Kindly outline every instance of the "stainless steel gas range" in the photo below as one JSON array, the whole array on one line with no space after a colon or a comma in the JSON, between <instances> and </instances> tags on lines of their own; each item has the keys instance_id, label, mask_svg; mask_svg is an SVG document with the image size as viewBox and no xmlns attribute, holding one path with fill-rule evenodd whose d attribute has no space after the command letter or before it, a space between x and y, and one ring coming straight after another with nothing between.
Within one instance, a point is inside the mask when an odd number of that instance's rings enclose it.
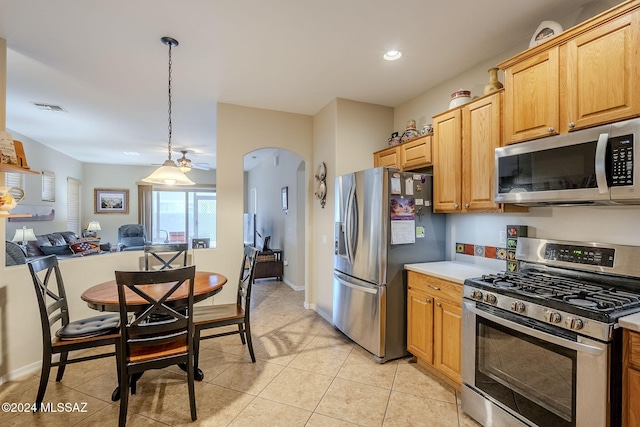
<instances>
[{"instance_id":1,"label":"stainless steel gas range","mask_svg":"<svg viewBox=\"0 0 640 427\"><path fill-rule=\"evenodd\" d=\"M522 262L520 271L489 275L465 281L463 289L462 352L462 409L484 425L493 427L532 426L615 427L621 424L621 332L616 321L621 316L640 311L640 247L526 238L519 238L515 257Z\"/></svg>"}]
</instances>

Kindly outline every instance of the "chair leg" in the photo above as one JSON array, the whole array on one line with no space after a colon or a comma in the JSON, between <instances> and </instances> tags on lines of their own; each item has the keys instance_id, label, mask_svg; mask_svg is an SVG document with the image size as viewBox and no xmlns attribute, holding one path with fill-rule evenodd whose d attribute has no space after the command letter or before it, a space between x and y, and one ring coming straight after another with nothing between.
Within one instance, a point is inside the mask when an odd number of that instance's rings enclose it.
<instances>
[{"instance_id":1,"label":"chair leg","mask_svg":"<svg viewBox=\"0 0 640 427\"><path fill-rule=\"evenodd\" d=\"M49 376L51 368L51 352L44 349L43 356L41 372L40 381L36 399L35 403L36 407L34 412L39 412L45 394Z\"/></svg>"},{"instance_id":2,"label":"chair leg","mask_svg":"<svg viewBox=\"0 0 640 427\"><path fill-rule=\"evenodd\" d=\"M197 419L196 406L195 394L194 377L195 377L194 370L195 370L194 361L192 358L189 358L187 365L188 382L189 400L191 416L192 421L195 421Z\"/></svg>"},{"instance_id":3,"label":"chair leg","mask_svg":"<svg viewBox=\"0 0 640 427\"><path fill-rule=\"evenodd\" d=\"M245 331L243 327L243 324L238 324L238 328L242 344L244 345L246 344L245 335Z\"/></svg>"},{"instance_id":4,"label":"chair leg","mask_svg":"<svg viewBox=\"0 0 640 427\"><path fill-rule=\"evenodd\" d=\"M62 379L65 371L67 359L68 359L68 352L61 352L60 355L59 363L57 372L56 381L56 382L60 382Z\"/></svg>"},{"instance_id":5,"label":"chair leg","mask_svg":"<svg viewBox=\"0 0 640 427\"><path fill-rule=\"evenodd\" d=\"M121 374L120 381L120 399L119 418L118 427L126 427L126 420L128 408L129 388L128 386L122 386L122 384L129 385L129 376L122 376Z\"/></svg>"},{"instance_id":6,"label":"chair leg","mask_svg":"<svg viewBox=\"0 0 640 427\"><path fill-rule=\"evenodd\" d=\"M251 358L253 364L256 361L254 352L252 344L252 341L250 329L250 324L247 322L244 326L247 343Z\"/></svg>"}]
</instances>

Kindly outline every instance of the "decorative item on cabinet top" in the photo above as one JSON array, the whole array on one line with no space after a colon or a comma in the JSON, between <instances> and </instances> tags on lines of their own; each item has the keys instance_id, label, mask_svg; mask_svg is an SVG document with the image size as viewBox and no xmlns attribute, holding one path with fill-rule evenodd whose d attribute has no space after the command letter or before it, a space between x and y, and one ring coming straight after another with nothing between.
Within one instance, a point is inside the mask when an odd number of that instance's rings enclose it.
<instances>
[{"instance_id":1,"label":"decorative item on cabinet top","mask_svg":"<svg viewBox=\"0 0 640 427\"><path fill-rule=\"evenodd\" d=\"M451 100L449 105L449 109L451 109L464 104L471 101L471 93L469 90L459 89L459 90L451 94Z\"/></svg>"},{"instance_id":2,"label":"decorative item on cabinet top","mask_svg":"<svg viewBox=\"0 0 640 427\"><path fill-rule=\"evenodd\" d=\"M563 30L560 24L554 21L543 21L538 27L534 33L529 44L529 49L548 40L560 34Z\"/></svg>"},{"instance_id":3,"label":"decorative item on cabinet top","mask_svg":"<svg viewBox=\"0 0 640 427\"><path fill-rule=\"evenodd\" d=\"M402 136L400 140L400 142L406 142L414 139L421 136L419 132L416 129L416 124L415 120L411 119L407 123L406 129Z\"/></svg>"},{"instance_id":4,"label":"decorative item on cabinet top","mask_svg":"<svg viewBox=\"0 0 640 427\"><path fill-rule=\"evenodd\" d=\"M324 209L326 202L326 173L327 175L326 165L324 162L320 162L317 169L315 177L318 182L316 190L314 194L317 199L320 200L321 206Z\"/></svg>"},{"instance_id":5,"label":"decorative item on cabinet top","mask_svg":"<svg viewBox=\"0 0 640 427\"><path fill-rule=\"evenodd\" d=\"M393 132L388 140L389 146L394 146L400 144L400 137L398 132Z\"/></svg>"},{"instance_id":6,"label":"decorative item on cabinet top","mask_svg":"<svg viewBox=\"0 0 640 427\"><path fill-rule=\"evenodd\" d=\"M493 67L488 70L489 76L489 80L488 84L484 88L484 95L485 95L503 88L503 84L498 80L498 67Z\"/></svg>"}]
</instances>

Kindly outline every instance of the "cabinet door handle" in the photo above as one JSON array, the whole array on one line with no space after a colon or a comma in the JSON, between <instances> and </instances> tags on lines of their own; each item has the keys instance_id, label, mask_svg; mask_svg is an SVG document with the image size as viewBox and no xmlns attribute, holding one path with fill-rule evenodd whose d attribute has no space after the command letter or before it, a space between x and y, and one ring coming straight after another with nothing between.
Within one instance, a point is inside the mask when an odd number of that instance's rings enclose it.
<instances>
[{"instance_id":1,"label":"cabinet door handle","mask_svg":"<svg viewBox=\"0 0 640 427\"><path fill-rule=\"evenodd\" d=\"M549 133L553 133L554 132L554 128L553 127L549 127L548 130Z\"/></svg>"},{"instance_id":2,"label":"cabinet door handle","mask_svg":"<svg viewBox=\"0 0 640 427\"><path fill-rule=\"evenodd\" d=\"M438 290L439 292L440 288L432 285L428 285L428 287L434 290Z\"/></svg>"},{"instance_id":3,"label":"cabinet door handle","mask_svg":"<svg viewBox=\"0 0 640 427\"><path fill-rule=\"evenodd\" d=\"M458 209L459 207L460 206L456 203L455 205L454 203L454 209Z\"/></svg>"},{"instance_id":4,"label":"cabinet door handle","mask_svg":"<svg viewBox=\"0 0 640 427\"><path fill-rule=\"evenodd\" d=\"M465 205L465 208L469 208L470 204L469 206L469 203L465 203L464 207Z\"/></svg>"},{"instance_id":5,"label":"cabinet door handle","mask_svg":"<svg viewBox=\"0 0 640 427\"><path fill-rule=\"evenodd\" d=\"M441 303L439 302L438 302L435 304L439 307L441 307Z\"/></svg>"},{"instance_id":6,"label":"cabinet door handle","mask_svg":"<svg viewBox=\"0 0 640 427\"><path fill-rule=\"evenodd\" d=\"M431 303L431 298L427 298L426 297L425 302L430 303Z\"/></svg>"},{"instance_id":7,"label":"cabinet door handle","mask_svg":"<svg viewBox=\"0 0 640 427\"><path fill-rule=\"evenodd\" d=\"M569 129L571 129L575 128L575 124L574 122L570 122L569 125Z\"/></svg>"}]
</instances>

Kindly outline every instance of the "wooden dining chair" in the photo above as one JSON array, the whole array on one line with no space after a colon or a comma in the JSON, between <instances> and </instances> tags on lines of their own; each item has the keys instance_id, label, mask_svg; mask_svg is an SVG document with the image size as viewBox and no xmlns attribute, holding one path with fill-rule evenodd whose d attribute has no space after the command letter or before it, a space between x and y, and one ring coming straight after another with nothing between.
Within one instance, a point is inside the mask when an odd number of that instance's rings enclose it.
<instances>
[{"instance_id":1,"label":"wooden dining chair","mask_svg":"<svg viewBox=\"0 0 640 427\"><path fill-rule=\"evenodd\" d=\"M144 254L145 266L144 270L149 270L154 269L161 270L174 268L176 266L187 266L188 244L186 243L181 243L179 244L150 244L144 246ZM154 268L154 263L160 267L158 268Z\"/></svg>"},{"instance_id":2,"label":"wooden dining chair","mask_svg":"<svg viewBox=\"0 0 640 427\"><path fill-rule=\"evenodd\" d=\"M40 409L45 394L51 367L58 366L56 382L62 381L66 365L85 361L114 356L117 352L119 344L119 316L115 314L105 314L71 322L69 312L68 303L61 272L55 254L31 261L27 263L33 282L37 298L41 322L43 355L39 387L35 403L35 412ZM115 345L116 351L69 359L69 352L100 347L110 345ZM52 360L54 354L60 354L58 362ZM51 331L60 325L54 335Z\"/></svg>"},{"instance_id":3,"label":"wooden dining chair","mask_svg":"<svg viewBox=\"0 0 640 427\"><path fill-rule=\"evenodd\" d=\"M126 420L130 385L132 394L135 394L135 377L150 369L160 369L171 365L186 364L191 420L197 419L194 383L194 336L193 315L195 265L180 268L152 271L116 271L115 276L118 289L120 320L120 344L118 349L120 400L119 426L125 426ZM133 317L128 317L129 308L126 302L126 292L133 292L146 300L149 304L143 312ZM188 290L187 300L178 305L170 303L172 296L180 286L187 286ZM152 319L163 319L158 321Z\"/></svg>"},{"instance_id":4,"label":"wooden dining chair","mask_svg":"<svg viewBox=\"0 0 640 427\"><path fill-rule=\"evenodd\" d=\"M256 362L252 342L250 327L250 313L251 295L254 278L255 266L258 252L256 248L249 246L245 246L243 259L241 266L236 303L229 304L202 306L194 307L195 347L195 366L198 367L199 349L199 341L234 334L239 334L243 345L247 344L252 361ZM235 324L239 325L237 330L202 336L201 331L208 329L221 327Z\"/></svg>"}]
</instances>

